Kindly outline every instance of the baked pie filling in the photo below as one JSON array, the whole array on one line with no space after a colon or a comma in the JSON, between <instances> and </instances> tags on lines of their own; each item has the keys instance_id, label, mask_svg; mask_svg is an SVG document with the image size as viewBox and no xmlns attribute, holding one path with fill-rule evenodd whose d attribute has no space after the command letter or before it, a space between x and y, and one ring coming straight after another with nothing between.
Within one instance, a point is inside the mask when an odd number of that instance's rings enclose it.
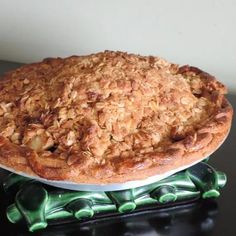
<instances>
[{"instance_id":1,"label":"baked pie filling","mask_svg":"<svg viewBox=\"0 0 236 236\"><path fill-rule=\"evenodd\" d=\"M37 175L47 179L72 181L80 183L102 183L122 182L141 179L192 163L203 158L215 150L225 138L230 128L232 116L232 108L225 98L226 88L212 76L195 67L175 65L157 57L136 55L119 52L105 51L105 52L84 56L74 56L66 58L45 59L41 62L23 66L16 70L5 74L0 81L0 163L11 168L33 175Z\"/></svg>"}]
</instances>

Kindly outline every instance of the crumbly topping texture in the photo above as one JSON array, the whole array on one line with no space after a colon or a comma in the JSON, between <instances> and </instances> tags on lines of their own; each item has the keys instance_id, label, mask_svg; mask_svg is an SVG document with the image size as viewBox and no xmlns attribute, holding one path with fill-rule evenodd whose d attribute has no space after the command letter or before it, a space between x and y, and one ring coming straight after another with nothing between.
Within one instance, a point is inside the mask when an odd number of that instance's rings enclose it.
<instances>
[{"instance_id":1,"label":"crumbly topping texture","mask_svg":"<svg viewBox=\"0 0 236 236\"><path fill-rule=\"evenodd\" d=\"M148 173L148 169L155 169L157 174L171 159L182 158L187 154L197 152L203 148L205 153L199 152L201 158L206 152L205 148L214 140L214 134L226 133L230 125L232 114L232 109L223 95L226 91L225 87L208 74L196 68L187 66L180 67L157 57L149 56L142 56L120 52L105 51L105 52L84 56L74 56L67 58L46 59L41 62L24 66L5 75L0 81L0 163L15 167L19 164L23 170L50 179L72 180L76 182L94 182L105 183L113 180L120 182L139 178L137 171ZM131 177L133 172L137 172L137 178Z\"/></svg>"}]
</instances>

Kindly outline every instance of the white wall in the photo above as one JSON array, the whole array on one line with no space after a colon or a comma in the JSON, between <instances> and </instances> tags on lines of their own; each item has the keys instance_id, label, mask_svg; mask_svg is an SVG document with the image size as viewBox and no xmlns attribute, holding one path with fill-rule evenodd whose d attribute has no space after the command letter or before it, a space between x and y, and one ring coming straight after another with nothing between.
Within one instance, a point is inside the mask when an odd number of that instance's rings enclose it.
<instances>
[{"instance_id":1,"label":"white wall","mask_svg":"<svg viewBox=\"0 0 236 236\"><path fill-rule=\"evenodd\" d=\"M133 0L26 0L0 0L0 59L23 62L31 62L39 60L45 57L60 56L65 56L73 54L86 54L107 49L114 50L121 50L143 54L159 55L171 61L183 64L191 64L202 68L215 75L222 81L227 84L232 91L236 91L236 0Z\"/></svg>"}]
</instances>

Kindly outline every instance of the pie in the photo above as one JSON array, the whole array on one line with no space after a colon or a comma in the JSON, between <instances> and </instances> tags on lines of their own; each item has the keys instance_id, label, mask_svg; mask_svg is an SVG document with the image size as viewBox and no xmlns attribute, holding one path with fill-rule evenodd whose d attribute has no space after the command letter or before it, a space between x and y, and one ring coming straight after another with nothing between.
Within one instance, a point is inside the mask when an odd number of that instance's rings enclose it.
<instances>
[{"instance_id":1,"label":"pie","mask_svg":"<svg viewBox=\"0 0 236 236\"><path fill-rule=\"evenodd\" d=\"M77 183L92 183L96 184L119 183L135 180L140 180L200 161L216 150L226 137L230 129L233 111L231 106L224 96L226 88L211 75L195 67L172 64L158 57L148 56L143 56L121 52L107 51L85 56L73 56L66 58L49 58L37 63L26 65L5 74L0 81L0 165L34 176L39 176L46 179L71 181Z\"/></svg>"}]
</instances>

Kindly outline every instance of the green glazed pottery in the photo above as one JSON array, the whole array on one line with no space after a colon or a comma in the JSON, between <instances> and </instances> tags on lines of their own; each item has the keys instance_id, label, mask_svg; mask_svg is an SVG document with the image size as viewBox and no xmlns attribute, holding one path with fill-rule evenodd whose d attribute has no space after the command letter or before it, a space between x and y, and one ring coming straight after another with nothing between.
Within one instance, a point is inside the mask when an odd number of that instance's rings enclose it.
<instances>
[{"instance_id":1,"label":"green glazed pottery","mask_svg":"<svg viewBox=\"0 0 236 236\"><path fill-rule=\"evenodd\" d=\"M6 196L15 196L13 200L9 202L6 212L8 220L13 223L17 223L26 222L29 231L35 231L41 229L46 228L48 224L53 221L59 221L62 219L69 219L81 221L92 219L93 217L108 213L128 213L147 206L156 205L165 207L170 203L180 204L182 201L201 198L205 199L218 197L220 194L219 190L226 184L226 174L216 170L205 162L201 162L183 171L179 172L160 181L144 186L126 190L105 192L101 191L74 191L56 188L41 183L31 179L14 174L10 174L3 182L3 186Z\"/></svg>"}]
</instances>

